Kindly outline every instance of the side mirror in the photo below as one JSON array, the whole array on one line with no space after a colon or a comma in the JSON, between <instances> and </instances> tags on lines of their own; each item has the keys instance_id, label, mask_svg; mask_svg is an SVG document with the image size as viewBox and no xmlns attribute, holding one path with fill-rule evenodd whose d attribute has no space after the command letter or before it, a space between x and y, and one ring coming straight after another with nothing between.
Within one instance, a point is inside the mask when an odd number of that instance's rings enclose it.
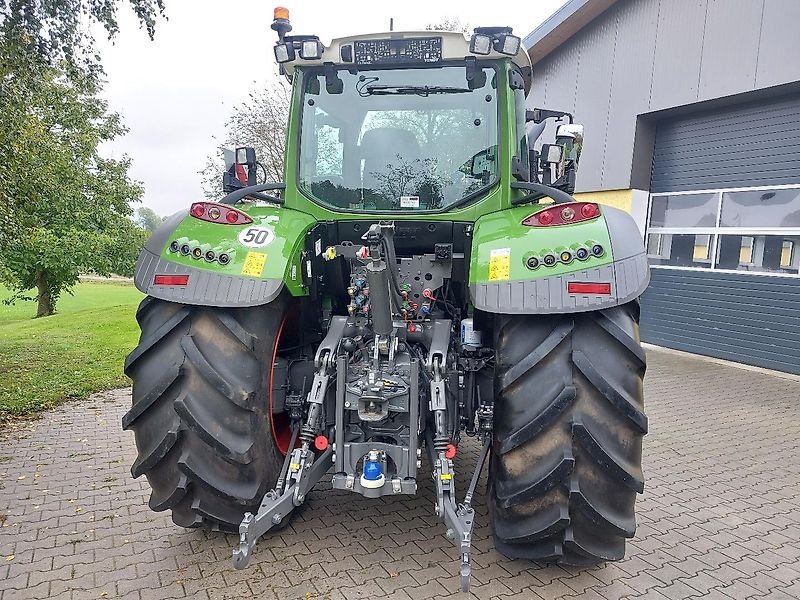
<instances>
[{"instance_id":1,"label":"side mirror","mask_svg":"<svg viewBox=\"0 0 800 600\"><path fill-rule=\"evenodd\" d=\"M255 149L252 147L238 147L235 152L235 157L236 175L244 185L250 186L257 183L256 178L257 162Z\"/></svg>"},{"instance_id":2,"label":"side mirror","mask_svg":"<svg viewBox=\"0 0 800 600\"><path fill-rule=\"evenodd\" d=\"M257 162L255 149L251 147L241 147L233 151L226 149L223 150L226 170L223 176L223 191L229 193L247 186L257 185Z\"/></svg>"},{"instance_id":3,"label":"side mirror","mask_svg":"<svg viewBox=\"0 0 800 600\"><path fill-rule=\"evenodd\" d=\"M490 155L489 150L482 150L477 153L466 163L469 168L469 173L472 177L479 178L485 178L490 176L494 169L494 157Z\"/></svg>"},{"instance_id":4,"label":"side mirror","mask_svg":"<svg viewBox=\"0 0 800 600\"><path fill-rule=\"evenodd\" d=\"M543 144L541 150L541 161L552 164L560 164L564 160L565 154L564 150L565 150L564 146L557 144Z\"/></svg>"},{"instance_id":5,"label":"side mirror","mask_svg":"<svg viewBox=\"0 0 800 600\"><path fill-rule=\"evenodd\" d=\"M556 133L556 144L562 145L564 149L564 159L573 163L576 169L578 164L582 148L584 129L582 125L576 124L565 124L558 127Z\"/></svg>"}]
</instances>

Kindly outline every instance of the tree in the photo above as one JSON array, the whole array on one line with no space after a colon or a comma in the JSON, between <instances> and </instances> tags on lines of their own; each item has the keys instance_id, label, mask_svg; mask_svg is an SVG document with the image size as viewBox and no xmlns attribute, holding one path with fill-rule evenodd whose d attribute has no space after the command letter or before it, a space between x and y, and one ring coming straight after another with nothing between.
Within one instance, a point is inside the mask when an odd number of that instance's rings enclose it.
<instances>
[{"instance_id":1,"label":"tree","mask_svg":"<svg viewBox=\"0 0 800 600\"><path fill-rule=\"evenodd\" d=\"M101 157L97 149L101 143L111 140L125 131L118 115L108 112L106 102L84 90L93 88L84 81L76 84L66 78L62 71L52 68L42 72L43 77L27 95L27 107L15 114L16 134L13 143L21 152L8 152L5 145L0 150L0 162L6 175L3 184L13 222L13 234L0 238L0 277L15 293L13 298L20 298L28 289L37 288L37 316L52 315L59 295L77 282L79 273L91 270L102 275L131 273L137 252L147 235L129 219L133 212L130 203L140 198L142 187L128 178L129 159L114 160Z\"/></svg>"},{"instance_id":2,"label":"tree","mask_svg":"<svg viewBox=\"0 0 800 600\"><path fill-rule=\"evenodd\" d=\"M135 221L138 226L150 234L152 234L164 220L164 218L157 214L155 211L148 207L143 206L136 209L136 217Z\"/></svg>"},{"instance_id":3,"label":"tree","mask_svg":"<svg viewBox=\"0 0 800 600\"><path fill-rule=\"evenodd\" d=\"M133 213L128 203L140 197L141 187L127 179L129 159L109 160L98 155L97 145L124 132L118 115L108 113L106 105L97 97L102 70L89 25L100 24L111 38L118 32L117 10L122 0L0 0L0 279L14 290L16 299L31 287L37 288L38 316L53 313L58 296L75 282L79 271L89 268L99 273L130 272L144 234L128 217ZM164 11L163 0L127 0L152 39L156 20Z\"/></svg>"},{"instance_id":4,"label":"tree","mask_svg":"<svg viewBox=\"0 0 800 600\"><path fill-rule=\"evenodd\" d=\"M226 123L226 136L223 143L218 146L215 154L207 157L206 166L200 171L204 193L208 199L215 200L222 194L221 182L224 165L222 158L222 148L227 147L232 148L244 146L254 146L259 161L264 167L266 181L282 182L284 175L284 153L289 111L290 87L282 80L278 80L265 87L252 91L246 101L234 107L233 111Z\"/></svg>"},{"instance_id":5,"label":"tree","mask_svg":"<svg viewBox=\"0 0 800 600\"><path fill-rule=\"evenodd\" d=\"M76 70L94 79L102 73L99 56L94 53L94 39L87 25L100 24L112 39L119 31L117 18L119 0L0 0L0 43L6 50L4 58L19 66L29 63L31 59L54 67L63 61L69 74ZM164 0L127 0L130 6L152 40L157 18L164 15Z\"/></svg>"}]
</instances>

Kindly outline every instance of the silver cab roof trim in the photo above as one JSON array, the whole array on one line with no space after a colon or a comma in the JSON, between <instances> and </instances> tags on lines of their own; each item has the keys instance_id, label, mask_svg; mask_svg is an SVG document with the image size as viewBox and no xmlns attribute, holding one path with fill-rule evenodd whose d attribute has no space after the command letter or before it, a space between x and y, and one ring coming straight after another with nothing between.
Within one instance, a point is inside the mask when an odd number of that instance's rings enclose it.
<instances>
[{"instance_id":1,"label":"silver cab roof trim","mask_svg":"<svg viewBox=\"0 0 800 600\"><path fill-rule=\"evenodd\" d=\"M397 31L351 36L333 39L328 45L324 45L324 51L320 59L312 60L304 60L298 56L295 60L284 64L284 68L289 75L293 75L296 66L320 66L326 63L332 63L343 66L358 66L353 63L342 62L340 52L341 46L351 44L356 41L386 39L402 39L428 37L442 37L442 61L461 60L467 57L473 57L479 60L509 58L520 68L531 67L530 58L522 43L517 54L512 57L499 53L492 49L489 55L477 55L470 52L469 47L471 35L460 32L423 30L419 31ZM526 86L526 94L530 91Z\"/></svg>"}]
</instances>

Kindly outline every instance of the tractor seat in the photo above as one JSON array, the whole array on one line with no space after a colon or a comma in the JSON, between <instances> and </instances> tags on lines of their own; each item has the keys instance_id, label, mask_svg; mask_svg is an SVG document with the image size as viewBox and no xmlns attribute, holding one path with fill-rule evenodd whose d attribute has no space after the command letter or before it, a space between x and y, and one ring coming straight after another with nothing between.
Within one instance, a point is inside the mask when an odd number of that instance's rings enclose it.
<instances>
[{"instance_id":1,"label":"tractor seat","mask_svg":"<svg viewBox=\"0 0 800 600\"><path fill-rule=\"evenodd\" d=\"M397 169L402 165L406 165L420 158L420 145L414 133L406 129L390 127L370 129L364 133L359 146L360 156L363 161L362 182L363 188L376 190L381 187L382 179L374 175L380 175L388 173L387 164Z\"/></svg>"}]
</instances>

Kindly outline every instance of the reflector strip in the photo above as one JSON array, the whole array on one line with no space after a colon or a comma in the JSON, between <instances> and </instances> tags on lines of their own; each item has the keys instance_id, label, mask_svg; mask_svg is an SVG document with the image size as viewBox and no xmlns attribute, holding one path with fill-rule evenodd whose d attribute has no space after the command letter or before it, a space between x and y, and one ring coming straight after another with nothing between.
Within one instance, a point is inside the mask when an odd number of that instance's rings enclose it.
<instances>
[{"instance_id":1,"label":"reflector strip","mask_svg":"<svg viewBox=\"0 0 800 600\"><path fill-rule=\"evenodd\" d=\"M188 283L189 275L154 275L153 285L186 286Z\"/></svg>"},{"instance_id":2,"label":"reflector strip","mask_svg":"<svg viewBox=\"0 0 800 600\"><path fill-rule=\"evenodd\" d=\"M571 294L590 294L611 295L611 283L581 282L571 281L567 283L567 291Z\"/></svg>"}]
</instances>

